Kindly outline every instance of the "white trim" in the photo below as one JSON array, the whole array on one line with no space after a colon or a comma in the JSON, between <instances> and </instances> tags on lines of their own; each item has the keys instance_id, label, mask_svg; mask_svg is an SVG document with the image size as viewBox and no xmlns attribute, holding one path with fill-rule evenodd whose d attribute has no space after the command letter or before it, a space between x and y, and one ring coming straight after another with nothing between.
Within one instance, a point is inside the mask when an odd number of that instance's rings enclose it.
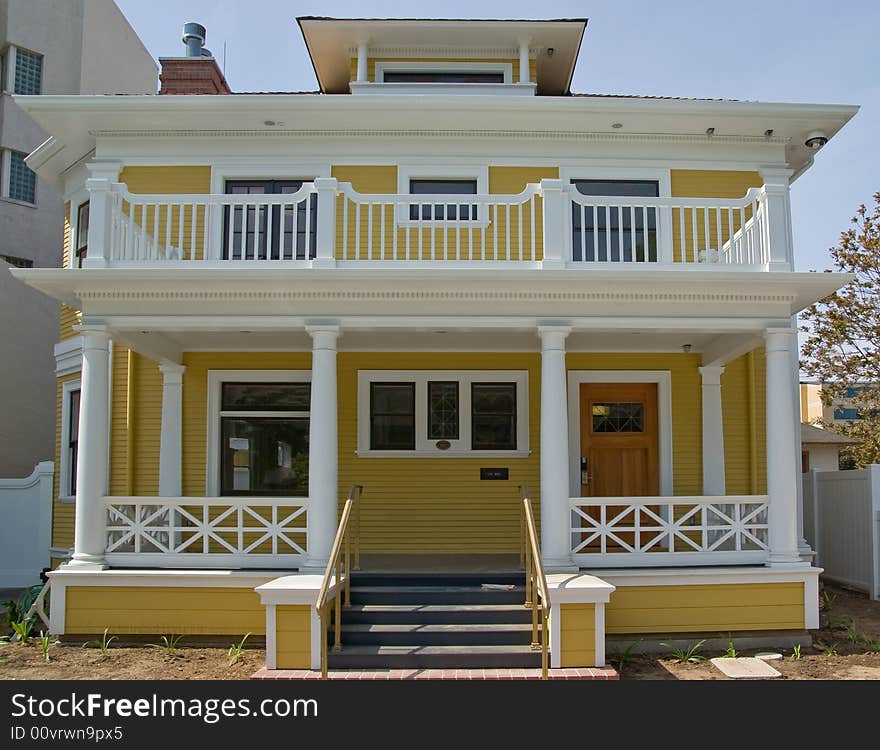
<instances>
[{"instance_id":1,"label":"white trim","mask_svg":"<svg viewBox=\"0 0 880 750\"><path fill-rule=\"evenodd\" d=\"M602 580L612 584L617 588L629 586L666 586L699 585L709 586L754 583L780 583L807 582L812 578L817 579L823 569L812 567L805 567L794 565L788 568L782 566L771 567L763 566L739 566L692 568L630 569L606 569L601 571Z\"/></svg>"},{"instance_id":2,"label":"white trim","mask_svg":"<svg viewBox=\"0 0 880 750\"><path fill-rule=\"evenodd\" d=\"M605 641L606 637L605 630L605 604L597 601L594 605L595 622L594 627L594 645L595 667L605 667Z\"/></svg>"},{"instance_id":3,"label":"white trim","mask_svg":"<svg viewBox=\"0 0 880 750\"><path fill-rule=\"evenodd\" d=\"M455 61L457 62L424 60L412 61L390 60L380 61L375 61L374 79L373 83L380 83L385 84L384 75L386 71L399 72L420 72L424 71L451 72L503 73L503 84L513 84L513 63L505 62ZM459 87L464 84L451 84ZM405 84L415 86L420 84ZM485 85L499 85L497 84L481 84Z\"/></svg>"},{"instance_id":4,"label":"white trim","mask_svg":"<svg viewBox=\"0 0 880 750\"><path fill-rule=\"evenodd\" d=\"M672 398L672 376L670 371L641 370L568 370L568 392L569 450L569 466L571 497L577 497L581 494L579 480L580 432L580 417L579 386L583 383L657 383L658 407L658 441L659 491L661 496L668 497L674 495L673 458Z\"/></svg>"},{"instance_id":5,"label":"white trim","mask_svg":"<svg viewBox=\"0 0 880 750\"><path fill-rule=\"evenodd\" d=\"M267 669L275 669L277 661L276 604L266 604L265 648Z\"/></svg>"},{"instance_id":6,"label":"white trim","mask_svg":"<svg viewBox=\"0 0 880 750\"><path fill-rule=\"evenodd\" d=\"M71 469L67 451L70 434L69 424L70 418L70 393L81 390L81 379L74 379L62 383L62 395L60 435L60 449L58 497L59 502L71 503L75 502L75 496L66 494L69 484Z\"/></svg>"},{"instance_id":7,"label":"white trim","mask_svg":"<svg viewBox=\"0 0 880 750\"><path fill-rule=\"evenodd\" d=\"M537 89L537 84L528 82L502 83L457 83L451 82L399 83L353 82L350 85L351 94L374 94L395 96L402 95L436 96L453 95L457 96L466 95L485 97L493 95L510 96L534 96Z\"/></svg>"},{"instance_id":8,"label":"white trim","mask_svg":"<svg viewBox=\"0 0 880 750\"><path fill-rule=\"evenodd\" d=\"M54 346L54 354L56 365L55 373L58 378L81 372L82 368L82 344L80 335L75 336L61 341Z\"/></svg>"},{"instance_id":9,"label":"white trim","mask_svg":"<svg viewBox=\"0 0 880 750\"><path fill-rule=\"evenodd\" d=\"M435 457L440 458L521 458L530 456L529 439L529 387L528 370L358 370L357 415L358 457L397 458ZM512 382L516 384L517 400L516 430L517 448L511 451L480 451L471 449L471 384L481 382ZM415 450L410 451L394 451L374 450L370 449L370 382L415 382L415 414L416 436ZM455 381L459 383L459 440L450 440L451 446L448 450L437 449L436 442L427 437L428 416L427 403L427 385L428 381Z\"/></svg>"},{"instance_id":10,"label":"white trim","mask_svg":"<svg viewBox=\"0 0 880 750\"><path fill-rule=\"evenodd\" d=\"M804 579L805 621L805 628L809 630L820 628L819 608L818 605L819 600L818 575L812 575Z\"/></svg>"},{"instance_id":11,"label":"white trim","mask_svg":"<svg viewBox=\"0 0 880 750\"><path fill-rule=\"evenodd\" d=\"M310 663L311 669L316 670L321 669L321 632L320 619L316 608L313 605L310 612Z\"/></svg>"},{"instance_id":12,"label":"white trim","mask_svg":"<svg viewBox=\"0 0 880 750\"><path fill-rule=\"evenodd\" d=\"M206 569L202 570L162 569L109 569L85 571L81 568L70 566L63 566L56 570L48 572L47 576L53 579L53 590L58 582L72 586L109 586L198 588L208 586L220 588L229 588L256 587L280 577L290 575L290 570L266 569L255 571L232 569Z\"/></svg>"},{"instance_id":13,"label":"white trim","mask_svg":"<svg viewBox=\"0 0 880 750\"><path fill-rule=\"evenodd\" d=\"M550 668L561 668L561 610L558 602L551 602L550 610L549 631L549 642Z\"/></svg>"},{"instance_id":14,"label":"white trim","mask_svg":"<svg viewBox=\"0 0 880 750\"><path fill-rule=\"evenodd\" d=\"M206 497L218 497L220 489L219 460L221 385L224 381L233 382L311 382L311 370L207 370L207 432Z\"/></svg>"}]
</instances>

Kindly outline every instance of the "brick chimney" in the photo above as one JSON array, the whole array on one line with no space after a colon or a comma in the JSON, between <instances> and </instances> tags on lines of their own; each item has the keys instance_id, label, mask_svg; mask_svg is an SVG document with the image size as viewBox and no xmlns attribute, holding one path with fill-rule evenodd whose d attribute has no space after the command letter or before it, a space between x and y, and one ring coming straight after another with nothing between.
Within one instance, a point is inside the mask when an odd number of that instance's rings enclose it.
<instances>
[{"instance_id":1,"label":"brick chimney","mask_svg":"<svg viewBox=\"0 0 880 750\"><path fill-rule=\"evenodd\" d=\"M165 95L198 94L214 95L219 94L232 94L231 90L216 61L212 58L205 57L199 58L186 57L182 58L160 58L161 69L159 94Z\"/></svg>"},{"instance_id":2,"label":"brick chimney","mask_svg":"<svg viewBox=\"0 0 880 750\"><path fill-rule=\"evenodd\" d=\"M184 25L182 40L186 47L186 57L160 58L161 69L160 78L160 94L176 95L189 94L203 94L212 95L232 93L219 66L209 50L204 47L206 36L206 29L198 23L190 22Z\"/></svg>"}]
</instances>

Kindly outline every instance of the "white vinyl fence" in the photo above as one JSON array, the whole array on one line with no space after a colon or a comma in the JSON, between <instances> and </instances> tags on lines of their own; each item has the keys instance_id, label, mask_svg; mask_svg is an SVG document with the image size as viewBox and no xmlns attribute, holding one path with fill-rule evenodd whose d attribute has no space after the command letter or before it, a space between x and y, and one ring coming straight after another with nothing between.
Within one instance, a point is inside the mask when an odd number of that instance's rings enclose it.
<instances>
[{"instance_id":1,"label":"white vinyl fence","mask_svg":"<svg viewBox=\"0 0 880 750\"><path fill-rule=\"evenodd\" d=\"M864 470L846 471L811 471L803 475L804 489L804 519L805 537L816 552L816 565L824 569L824 574L827 578L866 592L874 599L880 599L880 465L873 465Z\"/></svg>"},{"instance_id":2,"label":"white vinyl fence","mask_svg":"<svg viewBox=\"0 0 880 750\"><path fill-rule=\"evenodd\" d=\"M51 514L54 462L40 462L29 477L20 479L0 479L0 588L19 588L39 583L40 570L50 565Z\"/></svg>"}]
</instances>

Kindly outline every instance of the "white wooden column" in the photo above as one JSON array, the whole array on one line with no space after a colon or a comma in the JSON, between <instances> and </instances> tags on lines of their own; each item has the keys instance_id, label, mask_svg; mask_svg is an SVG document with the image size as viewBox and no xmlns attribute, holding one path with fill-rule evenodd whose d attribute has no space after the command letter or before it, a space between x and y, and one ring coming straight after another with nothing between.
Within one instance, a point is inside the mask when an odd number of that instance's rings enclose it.
<instances>
[{"instance_id":1,"label":"white wooden column","mask_svg":"<svg viewBox=\"0 0 880 750\"><path fill-rule=\"evenodd\" d=\"M766 431L767 453L767 488L769 499L769 564L802 564L798 549L797 518L797 483L800 478L796 470L796 453L799 442L795 428L794 399L791 391L798 385L791 368L791 340L797 333L791 328L770 328L765 331L766 349Z\"/></svg>"},{"instance_id":2,"label":"white wooden column","mask_svg":"<svg viewBox=\"0 0 880 750\"><path fill-rule=\"evenodd\" d=\"M307 553L306 568L323 569L327 564L338 522L338 464L337 381L337 340L340 334L339 327L334 325L315 325L306 329L313 339L309 440L309 506L307 512Z\"/></svg>"},{"instance_id":3,"label":"white wooden column","mask_svg":"<svg viewBox=\"0 0 880 750\"><path fill-rule=\"evenodd\" d=\"M368 78L368 47L366 43L363 42L358 44L357 51L357 72L356 81L360 83L367 82Z\"/></svg>"},{"instance_id":4,"label":"white wooden column","mask_svg":"<svg viewBox=\"0 0 880 750\"><path fill-rule=\"evenodd\" d=\"M528 41L521 41L519 48L519 83L530 83L530 62L529 45Z\"/></svg>"},{"instance_id":5,"label":"white wooden column","mask_svg":"<svg viewBox=\"0 0 880 750\"><path fill-rule=\"evenodd\" d=\"M109 406L108 399L110 364L109 344L111 335L105 330L83 328L81 332L82 350L82 363L78 441L74 547L74 553L70 565L97 568L106 567L104 560L105 542L105 516L103 500L108 488L109 440Z\"/></svg>"},{"instance_id":6,"label":"white wooden column","mask_svg":"<svg viewBox=\"0 0 880 750\"><path fill-rule=\"evenodd\" d=\"M182 365L169 362L163 362L158 366L163 376L163 391L160 440L159 475L159 495L163 497L179 497L182 493L182 378L186 368Z\"/></svg>"},{"instance_id":7,"label":"white wooden column","mask_svg":"<svg viewBox=\"0 0 880 750\"><path fill-rule=\"evenodd\" d=\"M565 340L571 330L568 326L540 326L537 331L541 339L540 487L541 551L545 567L553 569L568 568L572 567L570 536L571 523L569 505L569 466L566 383Z\"/></svg>"},{"instance_id":8,"label":"white wooden column","mask_svg":"<svg viewBox=\"0 0 880 750\"><path fill-rule=\"evenodd\" d=\"M766 168L761 170L763 180L764 206L766 226L764 230L764 235L769 244L768 262L770 271L793 271L793 244L790 202L790 178L793 173L789 168Z\"/></svg>"},{"instance_id":9,"label":"white wooden column","mask_svg":"<svg viewBox=\"0 0 880 750\"><path fill-rule=\"evenodd\" d=\"M86 257L83 261L83 268L105 268L113 256L111 224L113 205L113 190L121 169L121 163L96 161L86 165L90 175L86 182L86 187L89 193L89 211L88 248Z\"/></svg>"},{"instance_id":10,"label":"white wooden column","mask_svg":"<svg viewBox=\"0 0 880 750\"><path fill-rule=\"evenodd\" d=\"M706 366L698 368L702 379L702 454L703 476L703 494L709 496L722 496L726 494L721 382L724 366Z\"/></svg>"}]
</instances>

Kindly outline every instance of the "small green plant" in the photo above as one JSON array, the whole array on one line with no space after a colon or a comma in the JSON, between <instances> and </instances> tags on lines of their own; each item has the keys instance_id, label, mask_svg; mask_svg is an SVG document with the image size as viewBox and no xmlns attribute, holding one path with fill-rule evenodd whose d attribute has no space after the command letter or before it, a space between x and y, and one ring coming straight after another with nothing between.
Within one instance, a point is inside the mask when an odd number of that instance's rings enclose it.
<instances>
[{"instance_id":1,"label":"small green plant","mask_svg":"<svg viewBox=\"0 0 880 750\"><path fill-rule=\"evenodd\" d=\"M635 641L631 643L624 650L616 652L614 655L615 661L616 659L618 673L622 674L627 663L630 659L636 646L641 643L641 639L637 642Z\"/></svg>"},{"instance_id":2,"label":"small green plant","mask_svg":"<svg viewBox=\"0 0 880 750\"><path fill-rule=\"evenodd\" d=\"M728 643L727 648L724 655L727 658L737 658L738 654L737 650L735 649L735 645L733 640L729 640Z\"/></svg>"},{"instance_id":3,"label":"small green plant","mask_svg":"<svg viewBox=\"0 0 880 750\"><path fill-rule=\"evenodd\" d=\"M792 644L792 654L790 657L791 660L801 660L802 657L801 652L801 644Z\"/></svg>"},{"instance_id":4,"label":"small green plant","mask_svg":"<svg viewBox=\"0 0 880 750\"><path fill-rule=\"evenodd\" d=\"M826 624L829 629L837 631L846 631L851 628L854 624L853 618L847 615L831 615L827 617Z\"/></svg>"},{"instance_id":5,"label":"small green plant","mask_svg":"<svg viewBox=\"0 0 880 750\"><path fill-rule=\"evenodd\" d=\"M822 594L822 598L823 610L827 613L831 613L833 606L837 599L837 594L830 592L823 588Z\"/></svg>"},{"instance_id":6,"label":"small green plant","mask_svg":"<svg viewBox=\"0 0 880 750\"><path fill-rule=\"evenodd\" d=\"M105 628L102 637L100 641L91 641L83 644L83 648L92 647L99 649L101 656L106 657L112 642L118 638L115 636L108 636L109 628Z\"/></svg>"},{"instance_id":7,"label":"small green plant","mask_svg":"<svg viewBox=\"0 0 880 750\"><path fill-rule=\"evenodd\" d=\"M820 641L816 641L815 647L824 655L827 656L837 656L838 654L837 648L838 644L835 642L829 643L831 644Z\"/></svg>"},{"instance_id":8,"label":"small green plant","mask_svg":"<svg viewBox=\"0 0 880 750\"><path fill-rule=\"evenodd\" d=\"M10 623L15 635L14 637L23 643L27 643L30 638L33 625L33 621L29 619L25 619L20 621L14 621Z\"/></svg>"},{"instance_id":9,"label":"small green plant","mask_svg":"<svg viewBox=\"0 0 880 750\"><path fill-rule=\"evenodd\" d=\"M50 636L46 634L42 630L40 631L39 642L43 657L46 662L50 662L49 651L51 644Z\"/></svg>"},{"instance_id":10,"label":"small green plant","mask_svg":"<svg viewBox=\"0 0 880 750\"><path fill-rule=\"evenodd\" d=\"M864 641L864 637L856 625L855 621L851 621L845 629L846 636L852 644L857 645Z\"/></svg>"},{"instance_id":11,"label":"small green plant","mask_svg":"<svg viewBox=\"0 0 880 750\"><path fill-rule=\"evenodd\" d=\"M242 656L244 649L244 645L246 641L251 634L247 632L238 644L231 644L227 653L228 666L231 666L238 662Z\"/></svg>"},{"instance_id":12,"label":"small green plant","mask_svg":"<svg viewBox=\"0 0 880 750\"><path fill-rule=\"evenodd\" d=\"M159 648L165 651L166 655L170 656L174 656L177 650L177 646L183 636L181 635L173 635L161 636L162 644L151 644L154 648Z\"/></svg>"},{"instance_id":13,"label":"small green plant","mask_svg":"<svg viewBox=\"0 0 880 750\"><path fill-rule=\"evenodd\" d=\"M877 654L880 653L880 638L874 638L867 636L862 636L862 643L866 651L869 653Z\"/></svg>"},{"instance_id":14,"label":"small green plant","mask_svg":"<svg viewBox=\"0 0 880 750\"><path fill-rule=\"evenodd\" d=\"M698 655L697 652L704 644L706 640L701 640L686 649L677 648L673 648L670 655L679 663L684 664L696 664L705 662L705 657ZM666 647L671 647L666 643L660 643Z\"/></svg>"}]
</instances>

